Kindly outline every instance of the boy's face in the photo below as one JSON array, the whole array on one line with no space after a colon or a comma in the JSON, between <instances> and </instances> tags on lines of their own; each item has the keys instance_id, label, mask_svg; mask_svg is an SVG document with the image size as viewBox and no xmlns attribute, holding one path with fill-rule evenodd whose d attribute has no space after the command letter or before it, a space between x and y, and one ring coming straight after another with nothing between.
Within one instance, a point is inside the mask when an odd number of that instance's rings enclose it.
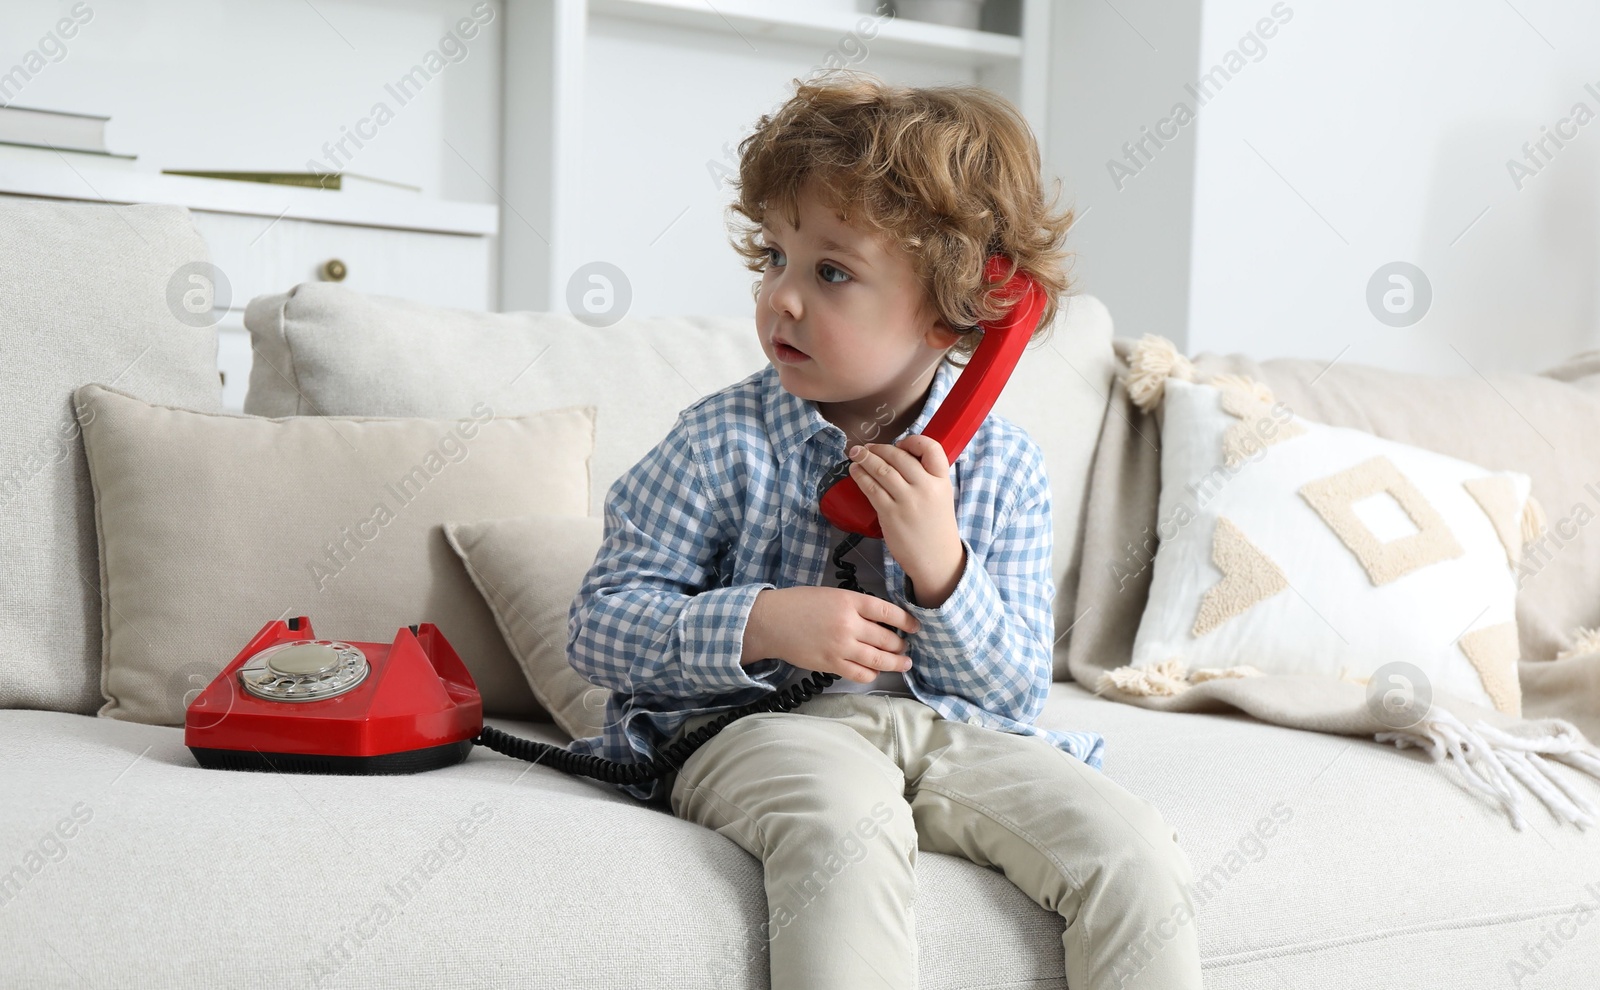
<instances>
[{"instance_id":1,"label":"boy's face","mask_svg":"<svg viewBox=\"0 0 1600 990\"><path fill-rule=\"evenodd\" d=\"M778 210L771 211L762 235L769 254L757 300L756 319L761 345L790 393L817 402L824 416L854 437L875 421L882 424L886 407L896 422L916 419L909 405L919 403L943 353L958 339L936 315L905 251L841 221L836 212L823 206L808 184L798 196L799 229L792 228ZM779 340L804 353L802 357L780 346Z\"/></svg>"}]
</instances>

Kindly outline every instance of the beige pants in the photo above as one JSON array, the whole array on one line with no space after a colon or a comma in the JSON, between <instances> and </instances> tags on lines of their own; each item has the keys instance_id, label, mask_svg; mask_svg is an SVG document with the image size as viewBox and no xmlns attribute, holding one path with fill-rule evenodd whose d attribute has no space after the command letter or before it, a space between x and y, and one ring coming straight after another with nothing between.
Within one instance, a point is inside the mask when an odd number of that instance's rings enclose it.
<instances>
[{"instance_id":1,"label":"beige pants","mask_svg":"<svg viewBox=\"0 0 1600 990\"><path fill-rule=\"evenodd\" d=\"M827 692L786 713L759 713L733 722L693 754L670 783L673 814L716 830L762 860L767 900L772 990L914 988L918 979L914 929L915 861L918 848L959 856L999 870L1036 902L1064 918L1065 973L1070 990L1187 990L1202 987L1189 864L1172 829L1152 805L1043 740L948 720L912 698ZM679 735L709 720L697 717Z\"/></svg>"}]
</instances>

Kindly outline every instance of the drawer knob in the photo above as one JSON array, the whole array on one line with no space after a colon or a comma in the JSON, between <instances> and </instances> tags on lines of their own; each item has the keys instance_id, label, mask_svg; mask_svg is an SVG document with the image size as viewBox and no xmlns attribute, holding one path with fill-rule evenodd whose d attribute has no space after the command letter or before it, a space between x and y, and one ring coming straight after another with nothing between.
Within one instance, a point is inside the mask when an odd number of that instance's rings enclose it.
<instances>
[{"instance_id":1,"label":"drawer knob","mask_svg":"<svg viewBox=\"0 0 1600 990\"><path fill-rule=\"evenodd\" d=\"M335 258L327 260L320 268L320 278L325 281L338 282L343 281L347 274L347 267L341 260Z\"/></svg>"}]
</instances>

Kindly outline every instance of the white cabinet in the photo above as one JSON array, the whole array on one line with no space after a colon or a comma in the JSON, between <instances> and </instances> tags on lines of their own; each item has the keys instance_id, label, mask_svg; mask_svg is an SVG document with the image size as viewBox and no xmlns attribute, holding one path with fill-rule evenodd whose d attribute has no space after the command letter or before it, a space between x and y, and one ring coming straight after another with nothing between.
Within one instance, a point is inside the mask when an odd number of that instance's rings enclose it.
<instances>
[{"instance_id":1,"label":"white cabinet","mask_svg":"<svg viewBox=\"0 0 1600 990\"><path fill-rule=\"evenodd\" d=\"M335 191L107 169L86 171L66 165L0 162L0 195L113 203L161 203L186 206L208 246L212 263L228 285L215 291L219 365L225 408L241 411L251 369L251 349L242 318L250 299L281 292L301 283L320 280L340 281L363 292L415 300L448 307L484 311L495 309L495 238L499 230L497 205L458 203L394 194Z\"/></svg>"}]
</instances>

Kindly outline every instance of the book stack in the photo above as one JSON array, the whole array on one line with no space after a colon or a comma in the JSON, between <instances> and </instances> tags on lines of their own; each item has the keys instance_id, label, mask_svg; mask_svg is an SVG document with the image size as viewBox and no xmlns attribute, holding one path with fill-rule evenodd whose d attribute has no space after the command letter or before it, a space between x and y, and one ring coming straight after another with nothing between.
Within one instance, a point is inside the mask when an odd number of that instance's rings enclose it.
<instances>
[{"instance_id":1,"label":"book stack","mask_svg":"<svg viewBox=\"0 0 1600 990\"><path fill-rule=\"evenodd\" d=\"M75 166L81 164L103 167L131 168L137 155L112 153L106 145L105 132L109 117L12 105L0 106L0 161L48 162L59 166L63 159Z\"/></svg>"}]
</instances>

